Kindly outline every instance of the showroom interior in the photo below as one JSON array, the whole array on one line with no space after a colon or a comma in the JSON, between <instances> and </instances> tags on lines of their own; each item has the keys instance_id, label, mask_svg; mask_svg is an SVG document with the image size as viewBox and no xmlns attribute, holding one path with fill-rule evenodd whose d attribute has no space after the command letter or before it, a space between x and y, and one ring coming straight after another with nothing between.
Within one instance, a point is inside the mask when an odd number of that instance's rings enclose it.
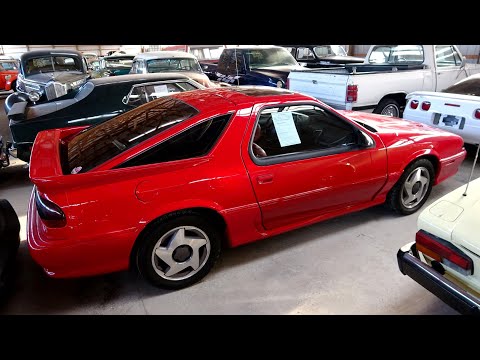
<instances>
[{"instance_id":1,"label":"showroom interior","mask_svg":"<svg viewBox=\"0 0 480 360\"><path fill-rule=\"evenodd\" d=\"M478 315L480 311L480 243L474 217L480 202L480 171L477 163L480 144L480 45L195 45L0 45L0 314L5 315L227 315Z\"/></svg>"}]
</instances>

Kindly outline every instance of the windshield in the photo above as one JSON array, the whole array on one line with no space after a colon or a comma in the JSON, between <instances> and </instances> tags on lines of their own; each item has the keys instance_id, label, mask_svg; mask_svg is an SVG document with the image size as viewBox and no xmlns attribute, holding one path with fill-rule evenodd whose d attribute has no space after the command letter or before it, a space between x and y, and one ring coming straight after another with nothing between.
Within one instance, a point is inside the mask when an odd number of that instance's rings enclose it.
<instances>
[{"instance_id":1,"label":"windshield","mask_svg":"<svg viewBox=\"0 0 480 360\"><path fill-rule=\"evenodd\" d=\"M424 60L423 46L419 45L377 45L372 51L368 59L369 63L382 64L422 64Z\"/></svg>"},{"instance_id":2,"label":"windshield","mask_svg":"<svg viewBox=\"0 0 480 360\"><path fill-rule=\"evenodd\" d=\"M126 67L130 68L132 66L134 57L130 57L124 57L106 58L105 61L105 66L108 67Z\"/></svg>"},{"instance_id":3,"label":"windshield","mask_svg":"<svg viewBox=\"0 0 480 360\"><path fill-rule=\"evenodd\" d=\"M313 49L317 57L334 56L347 56L347 54L345 50L342 46L338 45L319 45L321 46L317 46Z\"/></svg>"},{"instance_id":4,"label":"windshield","mask_svg":"<svg viewBox=\"0 0 480 360\"><path fill-rule=\"evenodd\" d=\"M31 75L41 73L51 72L68 71L74 71L83 72L84 69L82 60L78 58L69 56L50 56L46 57L41 57L28 59L26 62L25 71L25 75Z\"/></svg>"},{"instance_id":5,"label":"windshield","mask_svg":"<svg viewBox=\"0 0 480 360\"><path fill-rule=\"evenodd\" d=\"M248 57L250 66L252 69L265 67L291 65L298 65L295 59L287 49L283 48L269 48L267 49L254 49L246 51L246 56Z\"/></svg>"},{"instance_id":6,"label":"windshield","mask_svg":"<svg viewBox=\"0 0 480 360\"><path fill-rule=\"evenodd\" d=\"M65 173L73 173L86 172L138 144L160 133L166 129L197 114L197 110L191 106L170 96L166 96L141 106L135 109L92 127L85 129L72 139L67 145L66 163L62 164Z\"/></svg>"},{"instance_id":7,"label":"windshield","mask_svg":"<svg viewBox=\"0 0 480 360\"><path fill-rule=\"evenodd\" d=\"M166 58L164 59L153 59L147 61L147 72L150 73L164 72L173 71L177 72L186 71L191 71L203 73L197 59L191 58Z\"/></svg>"},{"instance_id":8,"label":"windshield","mask_svg":"<svg viewBox=\"0 0 480 360\"><path fill-rule=\"evenodd\" d=\"M6 62L0 62L0 71L6 71L13 70L17 70L17 67L15 63L16 62L10 61Z\"/></svg>"},{"instance_id":9,"label":"windshield","mask_svg":"<svg viewBox=\"0 0 480 360\"><path fill-rule=\"evenodd\" d=\"M442 92L447 93L461 94L465 95L480 96L480 79L479 75L474 77L471 77L463 80L443 90Z\"/></svg>"}]
</instances>

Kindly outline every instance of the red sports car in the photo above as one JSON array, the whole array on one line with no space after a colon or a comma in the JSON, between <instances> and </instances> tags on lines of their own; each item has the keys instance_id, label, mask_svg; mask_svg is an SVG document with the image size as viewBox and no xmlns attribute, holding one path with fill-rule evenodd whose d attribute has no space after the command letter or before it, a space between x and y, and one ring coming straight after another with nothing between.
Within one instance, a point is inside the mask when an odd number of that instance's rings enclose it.
<instances>
[{"instance_id":1,"label":"red sports car","mask_svg":"<svg viewBox=\"0 0 480 360\"><path fill-rule=\"evenodd\" d=\"M63 278L85 276L112 272L134 267L153 285L168 288L180 288L195 283L207 274L219 256L223 245L234 247L337 216L386 202L392 208L402 214L412 214L423 205L434 185L455 174L466 154L461 137L445 131L395 118L358 112L339 112L311 97L283 89L264 87L231 87L184 92L163 97L93 127L50 130L39 133L33 147L30 165L30 177L34 185L28 211L28 243L31 255L49 276Z\"/></svg>"},{"instance_id":2,"label":"red sports car","mask_svg":"<svg viewBox=\"0 0 480 360\"><path fill-rule=\"evenodd\" d=\"M8 91L11 90L16 91L17 76L19 71L18 70L17 60L13 59L0 59L0 90L4 90Z\"/></svg>"}]
</instances>

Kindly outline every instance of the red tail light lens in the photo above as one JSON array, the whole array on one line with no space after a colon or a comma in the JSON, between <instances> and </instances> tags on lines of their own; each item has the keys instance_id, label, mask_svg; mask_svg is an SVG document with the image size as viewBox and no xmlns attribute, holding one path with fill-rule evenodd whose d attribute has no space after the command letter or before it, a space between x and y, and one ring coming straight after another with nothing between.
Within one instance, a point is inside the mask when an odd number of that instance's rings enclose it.
<instances>
[{"instance_id":1,"label":"red tail light lens","mask_svg":"<svg viewBox=\"0 0 480 360\"><path fill-rule=\"evenodd\" d=\"M421 106L422 110L427 111L430 109L431 103L427 101L423 101Z\"/></svg>"},{"instance_id":2,"label":"red tail light lens","mask_svg":"<svg viewBox=\"0 0 480 360\"><path fill-rule=\"evenodd\" d=\"M474 117L477 119L480 119L480 109L476 109L474 113Z\"/></svg>"},{"instance_id":3,"label":"red tail light lens","mask_svg":"<svg viewBox=\"0 0 480 360\"><path fill-rule=\"evenodd\" d=\"M423 230L421 230L416 233L416 244L417 250L439 262L465 275L469 275L473 274L473 262L471 258L456 246L451 243L437 237Z\"/></svg>"},{"instance_id":4,"label":"red tail light lens","mask_svg":"<svg viewBox=\"0 0 480 360\"><path fill-rule=\"evenodd\" d=\"M413 109L417 109L419 104L419 101L417 100L411 100L410 103L410 107Z\"/></svg>"},{"instance_id":5,"label":"red tail light lens","mask_svg":"<svg viewBox=\"0 0 480 360\"><path fill-rule=\"evenodd\" d=\"M347 88L346 98L346 102L356 102L357 100L358 90L358 86L356 85L348 85Z\"/></svg>"},{"instance_id":6,"label":"red tail light lens","mask_svg":"<svg viewBox=\"0 0 480 360\"><path fill-rule=\"evenodd\" d=\"M60 207L51 201L40 195L36 189L35 191L35 202L38 213L43 222L47 227L56 228L64 227L66 224L66 218L64 213Z\"/></svg>"}]
</instances>

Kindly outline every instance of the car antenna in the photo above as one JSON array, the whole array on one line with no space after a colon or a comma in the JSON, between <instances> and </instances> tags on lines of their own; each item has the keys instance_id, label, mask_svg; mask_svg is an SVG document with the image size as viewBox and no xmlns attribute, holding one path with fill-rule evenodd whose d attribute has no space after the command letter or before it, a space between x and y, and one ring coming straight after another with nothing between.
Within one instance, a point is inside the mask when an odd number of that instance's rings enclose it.
<instances>
[{"instance_id":1,"label":"car antenna","mask_svg":"<svg viewBox=\"0 0 480 360\"><path fill-rule=\"evenodd\" d=\"M468 187L470 182L473 175L474 170L477 160L480 148L480 142L477 147L475 158L473 163L471 171L464 194L463 192L463 196L466 196L467 194Z\"/></svg>"},{"instance_id":2,"label":"car antenna","mask_svg":"<svg viewBox=\"0 0 480 360\"><path fill-rule=\"evenodd\" d=\"M235 46L235 60L237 80L237 85L240 85L239 82L238 64L237 57L237 49Z\"/></svg>"}]
</instances>

